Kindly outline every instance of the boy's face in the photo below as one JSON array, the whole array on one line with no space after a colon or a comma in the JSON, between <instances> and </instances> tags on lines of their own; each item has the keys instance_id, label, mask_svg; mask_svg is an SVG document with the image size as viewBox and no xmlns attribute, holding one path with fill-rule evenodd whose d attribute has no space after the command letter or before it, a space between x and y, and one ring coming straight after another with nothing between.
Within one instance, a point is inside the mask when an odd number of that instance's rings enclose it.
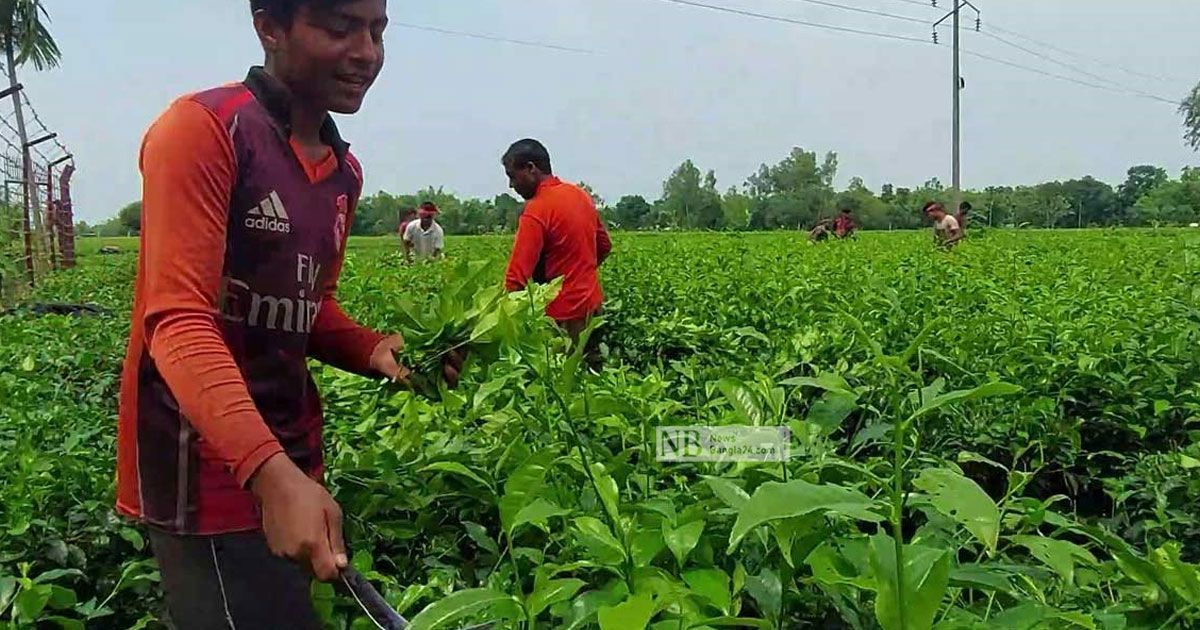
<instances>
[{"instance_id":1,"label":"boy's face","mask_svg":"<svg viewBox=\"0 0 1200 630\"><path fill-rule=\"evenodd\" d=\"M383 35L387 22L387 0L350 0L335 2L317 0L301 5L290 25L282 25L261 12L255 15L255 24L274 71L296 96L315 109L345 114L355 113L361 108L365 95L381 71L384 60Z\"/></svg>"}]
</instances>

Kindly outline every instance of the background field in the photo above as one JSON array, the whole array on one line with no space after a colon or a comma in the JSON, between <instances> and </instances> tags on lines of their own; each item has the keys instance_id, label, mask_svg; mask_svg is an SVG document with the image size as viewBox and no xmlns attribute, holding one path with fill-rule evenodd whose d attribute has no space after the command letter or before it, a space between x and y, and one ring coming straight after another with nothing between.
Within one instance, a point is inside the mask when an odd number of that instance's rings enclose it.
<instances>
[{"instance_id":1,"label":"background field","mask_svg":"<svg viewBox=\"0 0 1200 630\"><path fill-rule=\"evenodd\" d=\"M947 568L948 581L929 606L946 627L1158 627L1200 614L1200 590L1190 587L1200 555L1200 444L1194 435L1200 411L1200 237L1178 230L1085 230L1068 232L994 231L979 234L952 253L937 251L925 232L868 233L853 241L810 245L801 234L619 234L603 276L608 299L603 339L608 369L564 390L565 406L553 403L561 362L511 353L489 367L476 364L459 393L435 406L361 378L318 367L317 378L327 400L330 482L346 511L357 560L408 615L465 587L515 595L530 611L530 596L552 583L569 592L532 615L543 627L636 626L641 604L650 602L651 619L673 629L721 616L759 619L769 627L886 627L887 585L876 544L902 532L910 558ZM87 619L89 627L124 627L159 617L155 575L141 534L111 515L116 399L136 257L136 239L88 239L80 243L81 268L53 276L38 290L38 299L98 303L109 313L85 318L0 315L0 447L6 465L0 492L0 599L19 590L42 618ZM454 261L486 262L489 283L499 283L511 237L452 237L447 264L403 266L393 238L353 238L340 292L347 311L385 331L404 327L401 303L428 304L461 274ZM797 454L786 469L776 465L665 465L653 461L652 428L669 424L780 424L794 428ZM889 517L898 426L907 494L899 531L873 524ZM1020 386L1005 397L963 397L904 423L941 394L995 382ZM858 508L797 511L813 497L799 484L834 489ZM730 548L751 494L767 525ZM322 598L331 625L347 623L347 602ZM927 481L941 478L973 480L966 490L941 494ZM803 493L763 504L771 482ZM514 526L514 512L537 503L543 516ZM123 254L98 256L100 245L118 245Z\"/></svg>"}]
</instances>

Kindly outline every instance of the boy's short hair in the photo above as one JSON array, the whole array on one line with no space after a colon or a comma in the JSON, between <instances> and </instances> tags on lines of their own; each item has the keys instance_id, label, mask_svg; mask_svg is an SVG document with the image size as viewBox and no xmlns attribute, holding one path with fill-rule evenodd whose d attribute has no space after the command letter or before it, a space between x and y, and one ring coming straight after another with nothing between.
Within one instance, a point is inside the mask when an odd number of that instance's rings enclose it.
<instances>
[{"instance_id":1,"label":"boy's short hair","mask_svg":"<svg viewBox=\"0 0 1200 630\"><path fill-rule=\"evenodd\" d=\"M325 7L332 7L350 0L250 0L251 12L264 11L272 18L284 24L290 24L301 7L310 4L315 4Z\"/></svg>"}]
</instances>

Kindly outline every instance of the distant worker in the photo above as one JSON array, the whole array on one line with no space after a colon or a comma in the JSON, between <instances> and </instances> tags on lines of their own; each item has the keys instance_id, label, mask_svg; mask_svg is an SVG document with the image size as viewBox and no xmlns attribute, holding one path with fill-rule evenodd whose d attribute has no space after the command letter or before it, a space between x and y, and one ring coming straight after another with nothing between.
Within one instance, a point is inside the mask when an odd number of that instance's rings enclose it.
<instances>
[{"instance_id":1,"label":"distant worker","mask_svg":"<svg viewBox=\"0 0 1200 630\"><path fill-rule=\"evenodd\" d=\"M958 210L955 217L959 225L959 228L965 233L968 228L969 213L972 211L972 204L964 200L959 206Z\"/></svg>"},{"instance_id":2,"label":"distant worker","mask_svg":"<svg viewBox=\"0 0 1200 630\"><path fill-rule=\"evenodd\" d=\"M818 222L809 233L809 241L815 243L827 240L831 233L831 229L832 221L827 219Z\"/></svg>"},{"instance_id":3,"label":"distant worker","mask_svg":"<svg viewBox=\"0 0 1200 630\"><path fill-rule=\"evenodd\" d=\"M412 208L404 208L399 211L399 221L397 233L403 243L405 231L409 223L417 219L418 213L416 209Z\"/></svg>"},{"instance_id":4,"label":"distant worker","mask_svg":"<svg viewBox=\"0 0 1200 630\"><path fill-rule=\"evenodd\" d=\"M558 296L546 307L546 314L573 338L577 338L601 307L604 298L597 270L611 252L611 241L591 196L578 186L563 181L554 175L548 150L538 140L524 139L513 144L501 159L511 187L527 202L521 216L505 280L507 291L523 290L530 281L545 283L563 276L563 284Z\"/></svg>"},{"instance_id":5,"label":"distant worker","mask_svg":"<svg viewBox=\"0 0 1200 630\"><path fill-rule=\"evenodd\" d=\"M944 207L940 202L930 201L924 207L924 212L934 223L934 232L935 242L942 247L950 248L957 244L963 237L963 233L957 219L946 212Z\"/></svg>"},{"instance_id":6,"label":"distant worker","mask_svg":"<svg viewBox=\"0 0 1200 630\"><path fill-rule=\"evenodd\" d=\"M834 233L837 238L842 239L849 237L857 230L857 224L849 208L843 208L839 214L834 220L833 225Z\"/></svg>"},{"instance_id":7,"label":"distant worker","mask_svg":"<svg viewBox=\"0 0 1200 630\"><path fill-rule=\"evenodd\" d=\"M442 227L434 220L438 213L437 206L427 201L422 203L418 212L418 219L408 223L402 237L406 261L412 263L414 251L419 260L435 260L443 257L444 245L444 232Z\"/></svg>"}]
</instances>

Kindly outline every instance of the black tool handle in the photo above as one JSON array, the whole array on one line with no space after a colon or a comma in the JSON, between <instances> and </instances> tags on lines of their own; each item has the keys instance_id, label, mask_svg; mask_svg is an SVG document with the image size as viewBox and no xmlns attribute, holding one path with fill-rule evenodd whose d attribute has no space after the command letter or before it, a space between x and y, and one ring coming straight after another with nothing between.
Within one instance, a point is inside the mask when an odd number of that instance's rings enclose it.
<instances>
[{"instance_id":1,"label":"black tool handle","mask_svg":"<svg viewBox=\"0 0 1200 630\"><path fill-rule=\"evenodd\" d=\"M381 630L404 630L409 627L408 621L394 610L368 580L352 567L348 567L342 570L340 578L342 583L348 592L353 597L370 620Z\"/></svg>"}]
</instances>

